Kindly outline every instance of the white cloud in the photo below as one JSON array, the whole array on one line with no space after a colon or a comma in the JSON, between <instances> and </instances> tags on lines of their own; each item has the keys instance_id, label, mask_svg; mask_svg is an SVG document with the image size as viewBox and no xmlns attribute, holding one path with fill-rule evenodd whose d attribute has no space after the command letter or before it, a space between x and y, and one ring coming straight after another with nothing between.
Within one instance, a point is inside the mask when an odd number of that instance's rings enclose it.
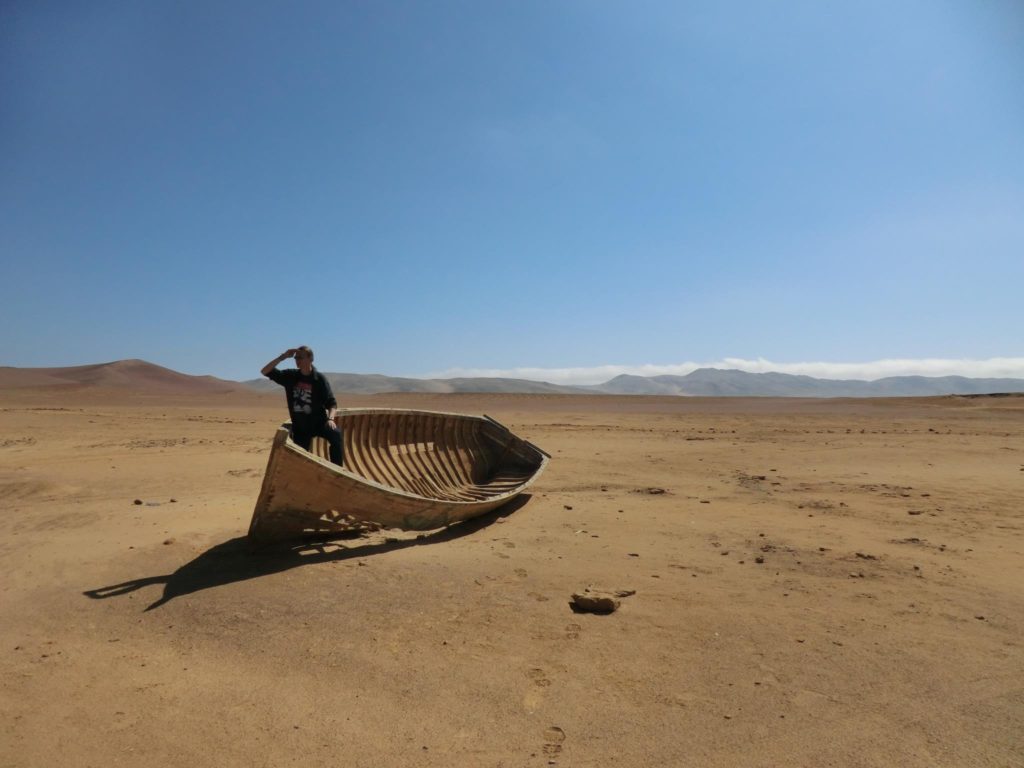
<instances>
[{"instance_id":1,"label":"white cloud","mask_svg":"<svg viewBox=\"0 0 1024 768\"><path fill-rule=\"evenodd\" d=\"M427 375L422 378L493 377L525 379L569 385L598 384L622 374L645 376L668 375L685 375L699 368L736 369L756 373L775 372L829 379L841 379L874 380L891 376L905 376L909 375L936 376L956 375L977 378L1024 378L1024 357L1005 357L980 360L968 359L890 359L854 363L832 362L808 362L778 363L761 358L754 360L726 358L716 362L688 362L664 365L605 365L592 367L554 368L527 367L506 369L455 368Z\"/></svg>"}]
</instances>

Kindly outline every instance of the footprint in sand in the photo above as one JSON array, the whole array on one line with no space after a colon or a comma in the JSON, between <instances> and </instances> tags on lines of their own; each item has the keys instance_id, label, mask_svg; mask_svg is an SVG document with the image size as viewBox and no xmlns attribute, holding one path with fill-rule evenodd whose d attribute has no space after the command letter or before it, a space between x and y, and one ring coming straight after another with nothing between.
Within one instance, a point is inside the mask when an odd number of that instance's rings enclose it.
<instances>
[{"instance_id":1,"label":"footprint in sand","mask_svg":"<svg viewBox=\"0 0 1024 768\"><path fill-rule=\"evenodd\" d=\"M528 575L527 570L523 568L515 568L514 573L518 576L524 578Z\"/></svg>"},{"instance_id":2,"label":"footprint in sand","mask_svg":"<svg viewBox=\"0 0 1024 768\"><path fill-rule=\"evenodd\" d=\"M532 680L534 684L540 687L547 687L551 685L551 680L547 678L543 669L539 668L532 668L527 672L527 676Z\"/></svg>"},{"instance_id":3,"label":"footprint in sand","mask_svg":"<svg viewBox=\"0 0 1024 768\"><path fill-rule=\"evenodd\" d=\"M561 753L562 749L562 744L565 739L565 733L560 727L552 726L544 730L544 738L543 753L548 756L555 756Z\"/></svg>"},{"instance_id":4,"label":"footprint in sand","mask_svg":"<svg viewBox=\"0 0 1024 768\"><path fill-rule=\"evenodd\" d=\"M551 685L551 680L547 678L544 670L539 668L531 668L526 674L533 684L525 694L523 700L523 706L529 713L534 711L542 704L544 697L544 690Z\"/></svg>"},{"instance_id":5,"label":"footprint in sand","mask_svg":"<svg viewBox=\"0 0 1024 768\"><path fill-rule=\"evenodd\" d=\"M571 640L578 639L580 632L582 628L581 625L575 623L571 623L566 626L566 633L565 637Z\"/></svg>"}]
</instances>

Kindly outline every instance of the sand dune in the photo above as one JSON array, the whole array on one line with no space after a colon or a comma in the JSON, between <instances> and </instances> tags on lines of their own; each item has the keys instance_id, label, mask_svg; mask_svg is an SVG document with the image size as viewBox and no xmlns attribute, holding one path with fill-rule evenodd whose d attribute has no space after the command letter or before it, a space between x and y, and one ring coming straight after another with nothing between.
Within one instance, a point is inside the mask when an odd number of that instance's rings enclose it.
<instances>
[{"instance_id":1,"label":"sand dune","mask_svg":"<svg viewBox=\"0 0 1024 768\"><path fill-rule=\"evenodd\" d=\"M189 395L223 393L246 393L250 389L238 383L224 380L211 376L194 376L185 374L141 360L133 359L112 362L70 367L40 368L24 368L0 367L0 390L23 390L63 388L71 390L94 389L126 390L168 395Z\"/></svg>"},{"instance_id":2,"label":"sand dune","mask_svg":"<svg viewBox=\"0 0 1024 768\"><path fill-rule=\"evenodd\" d=\"M524 504L420 539L393 533L252 553L244 537L275 427L285 418L283 397L125 397L127 389L78 383L83 389L16 389L0 396L0 765L88 766L304 765L309 766L1005 766L1021 764L1024 654L1024 401L1021 397L859 401L496 395L411 395L343 398L343 402L488 413L553 454L552 463ZM572 613L569 597L587 586L637 590L609 617ZM86 374L83 380L118 380L117 369Z\"/></svg>"}]
</instances>

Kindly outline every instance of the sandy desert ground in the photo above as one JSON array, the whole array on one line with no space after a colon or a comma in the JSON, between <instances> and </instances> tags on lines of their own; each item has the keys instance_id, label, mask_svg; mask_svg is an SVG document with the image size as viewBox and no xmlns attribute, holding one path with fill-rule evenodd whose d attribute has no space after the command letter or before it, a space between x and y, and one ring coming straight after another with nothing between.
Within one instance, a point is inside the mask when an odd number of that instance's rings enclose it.
<instances>
[{"instance_id":1,"label":"sandy desert ground","mask_svg":"<svg viewBox=\"0 0 1024 768\"><path fill-rule=\"evenodd\" d=\"M888 766L1024 766L1024 397L846 401L538 396L381 396L341 401L490 414L553 454L553 462L523 505L421 539L375 536L253 555L244 538L274 429L285 417L283 398L230 392L184 395L59 387L0 391L0 766ZM588 585L637 591L612 615L573 614L568 596Z\"/></svg>"}]
</instances>

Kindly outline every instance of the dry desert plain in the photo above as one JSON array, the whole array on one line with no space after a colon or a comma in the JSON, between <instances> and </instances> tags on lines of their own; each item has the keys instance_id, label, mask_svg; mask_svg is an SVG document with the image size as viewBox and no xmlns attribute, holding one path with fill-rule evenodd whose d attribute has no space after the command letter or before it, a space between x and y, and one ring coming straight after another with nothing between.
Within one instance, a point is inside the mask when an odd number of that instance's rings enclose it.
<instances>
[{"instance_id":1,"label":"dry desert plain","mask_svg":"<svg viewBox=\"0 0 1024 768\"><path fill-rule=\"evenodd\" d=\"M244 538L275 428L285 417L283 397L234 391L183 393L100 385L24 387L0 391L0 766L1021 766L1024 761L1024 397L816 400L490 395L407 395L340 398L343 405L381 405L490 414L553 454L549 469L516 508L421 538L393 533L252 553ZM612 615L573 614L568 596L587 586L636 590Z\"/></svg>"}]
</instances>

